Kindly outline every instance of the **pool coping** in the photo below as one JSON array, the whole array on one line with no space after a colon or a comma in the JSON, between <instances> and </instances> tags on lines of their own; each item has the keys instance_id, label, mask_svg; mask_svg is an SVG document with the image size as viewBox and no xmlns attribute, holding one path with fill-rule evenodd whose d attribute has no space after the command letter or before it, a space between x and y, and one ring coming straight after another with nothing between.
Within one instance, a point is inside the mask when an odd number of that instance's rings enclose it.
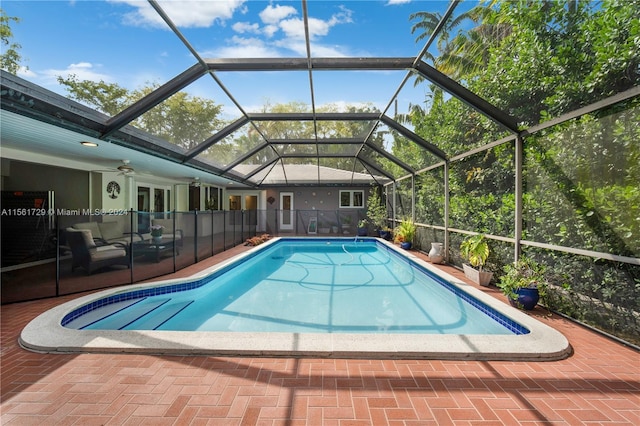
<instances>
[{"instance_id":1,"label":"pool coping","mask_svg":"<svg viewBox=\"0 0 640 426\"><path fill-rule=\"evenodd\" d=\"M276 238L186 278L158 281L113 288L77 298L46 311L31 321L21 332L19 342L23 348L37 352L54 353L125 353L135 354L270 357L299 357L382 359L498 360L525 361L547 361L563 359L571 355L571 346L564 335L523 312L461 281L414 255L382 239L375 239L461 289L492 308L529 329L531 333L520 335L446 335L422 334L362 334L340 333L333 334L269 332L210 332L99 330L76 330L61 326L62 319L76 308L108 296L161 285L177 284L200 279L225 267L242 258L249 256L282 238Z\"/></svg>"}]
</instances>

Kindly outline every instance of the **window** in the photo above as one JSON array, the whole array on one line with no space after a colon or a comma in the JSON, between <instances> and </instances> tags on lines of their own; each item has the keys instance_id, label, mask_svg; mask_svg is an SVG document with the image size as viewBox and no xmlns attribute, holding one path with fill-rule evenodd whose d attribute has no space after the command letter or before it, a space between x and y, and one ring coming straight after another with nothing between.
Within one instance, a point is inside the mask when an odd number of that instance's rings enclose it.
<instances>
[{"instance_id":1,"label":"window","mask_svg":"<svg viewBox=\"0 0 640 426\"><path fill-rule=\"evenodd\" d=\"M364 190L340 190L340 208L364 208Z\"/></svg>"},{"instance_id":2,"label":"window","mask_svg":"<svg viewBox=\"0 0 640 426\"><path fill-rule=\"evenodd\" d=\"M205 187L205 202L206 210L221 210L220 202L221 198L221 189L216 187Z\"/></svg>"}]
</instances>

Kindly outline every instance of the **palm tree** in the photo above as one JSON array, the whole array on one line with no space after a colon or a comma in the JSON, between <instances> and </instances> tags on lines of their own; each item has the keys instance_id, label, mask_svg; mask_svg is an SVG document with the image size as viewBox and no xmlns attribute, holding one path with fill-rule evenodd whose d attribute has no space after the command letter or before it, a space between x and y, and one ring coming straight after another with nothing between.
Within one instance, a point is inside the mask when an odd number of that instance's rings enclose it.
<instances>
[{"instance_id":1,"label":"palm tree","mask_svg":"<svg viewBox=\"0 0 640 426\"><path fill-rule=\"evenodd\" d=\"M426 52L426 59L432 61L435 68L454 79L460 80L473 75L486 66L490 47L497 44L511 33L511 26L504 23L494 23L494 9L490 6L477 6L449 20L443 27L438 35L437 46L440 55L435 57L430 53ZM412 34L420 30L416 43L431 35L435 30L442 17L439 13L425 12L417 12L410 15L410 20L420 19L411 29ZM476 25L468 31L459 29L462 24L469 20ZM417 79L416 84L422 80Z\"/></svg>"}]
</instances>

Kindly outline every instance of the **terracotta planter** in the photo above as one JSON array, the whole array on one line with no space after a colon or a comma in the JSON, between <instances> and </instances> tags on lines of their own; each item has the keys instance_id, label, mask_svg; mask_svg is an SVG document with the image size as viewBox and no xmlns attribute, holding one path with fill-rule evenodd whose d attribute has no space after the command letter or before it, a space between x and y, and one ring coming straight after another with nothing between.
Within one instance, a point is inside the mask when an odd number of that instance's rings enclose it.
<instances>
[{"instance_id":1,"label":"terracotta planter","mask_svg":"<svg viewBox=\"0 0 640 426\"><path fill-rule=\"evenodd\" d=\"M488 286L493 276L493 272L485 271L480 271L474 268L467 264L463 264L463 268L465 273L465 276L472 281L482 286Z\"/></svg>"}]
</instances>

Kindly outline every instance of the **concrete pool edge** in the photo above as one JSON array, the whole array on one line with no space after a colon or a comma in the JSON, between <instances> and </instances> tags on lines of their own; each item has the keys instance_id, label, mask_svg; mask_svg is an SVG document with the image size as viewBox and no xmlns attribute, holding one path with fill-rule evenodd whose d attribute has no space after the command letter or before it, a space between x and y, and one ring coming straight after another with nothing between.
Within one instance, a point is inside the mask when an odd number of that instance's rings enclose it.
<instances>
[{"instance_id":1,"label":"concrete pool edge","mask_svg":"<svg viewBox=\"0 0 640 426\"><path fill-rule=\"evenodd\" d=\"M76 308L107 296L148 287L192 281L222 269L240 258L248 256L280 239L274 239L261 246L257 247L187 278L132 285L106 290L69 301L42 314L33 320L23 329L19 340L22 347L36 352L57 353L121 353L167 355L301 357L404 359L548 361L566 358L571 354L570 344L562 334L532 317L451 276L410 253L404 251L385 241L379 241L470 294L474 297L529 329L530 334L509 336L477 335L387 334L341 334L202 332L77 330L66 328L60 325L63 317Z\"/></svg>"}]
</instances>

